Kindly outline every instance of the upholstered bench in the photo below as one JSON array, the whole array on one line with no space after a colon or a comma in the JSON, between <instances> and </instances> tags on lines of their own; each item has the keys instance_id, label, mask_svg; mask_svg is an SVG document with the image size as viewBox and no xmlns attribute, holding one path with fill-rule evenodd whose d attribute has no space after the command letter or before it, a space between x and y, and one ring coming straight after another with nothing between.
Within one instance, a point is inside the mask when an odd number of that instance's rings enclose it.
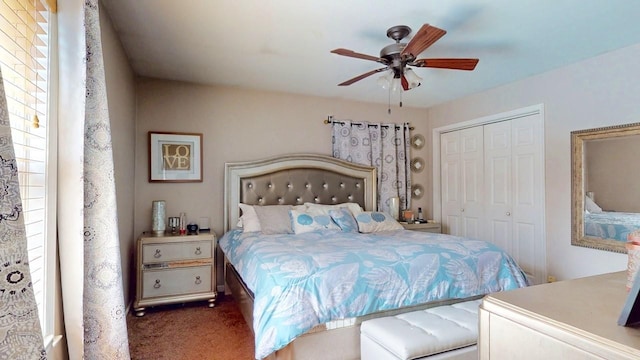
<instances>
[{"instance_id":1,"label":"upholstered bench","mask_svg":"<svg viewBox=\"0 0 640 360\"><path fill-rule=\"evenodd\" d=\"M361 325L361 360L402 360L425 359L431 360L442 359L477 359L478 315L478 310L481 300L473 300L406 313L364 321Z\"/></svg>"}]
</instances>

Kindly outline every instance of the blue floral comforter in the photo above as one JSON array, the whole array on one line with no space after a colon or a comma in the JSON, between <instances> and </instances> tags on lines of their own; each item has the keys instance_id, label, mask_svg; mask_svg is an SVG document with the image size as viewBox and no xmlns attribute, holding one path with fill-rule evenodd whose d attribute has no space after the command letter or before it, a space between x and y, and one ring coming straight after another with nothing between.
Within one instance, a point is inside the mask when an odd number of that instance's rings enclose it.
<instances>
[{"instance_id":1,"label":"blue floral comforter","mask_svg":"<svg viewBox=\"0 0 640 360\"><path fill-rule=\"evenodd\" d=\"M601 213L585 213L584 217L585 231L585 235L590 236L608 239L612 239L626 243L628 234L636 230L640 230L640 213L610 212L603 212Z\"/></svg>"},{"instance_id":2,"label":"blue floral comforter","mask_svg":"<svg viewBox=\"0 0 640 360\"><path fill-rule=\"evenodd\" d=\"M364 315L369 313L450 298L463 298L526 286L526 279L523 272L509 255L491 243L438 234L403 230L365 234L336 231L311 232L297 235L263 235L259 233L243 233L239 230L232 230L223 236L218 244L255 296L254 309L255 357L260 359L285 346L294 339L317 325L334 320Z\"/></svg>"}]
</instances>

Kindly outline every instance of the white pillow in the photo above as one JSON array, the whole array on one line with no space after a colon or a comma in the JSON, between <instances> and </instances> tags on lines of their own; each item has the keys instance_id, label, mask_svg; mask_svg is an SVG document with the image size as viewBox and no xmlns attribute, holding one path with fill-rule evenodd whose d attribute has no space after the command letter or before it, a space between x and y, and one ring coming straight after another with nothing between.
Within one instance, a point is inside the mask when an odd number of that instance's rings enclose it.
<instances>
[{"instance_id":1,"label":"white pillow","mask_svg":"<svg viewBox=\"0 0 640 360\"><path fill-rule=\"evenodd\" d=\"M256 212L252 205L249 205L241 203L240 202L239 207L242 212L242 214L238 222L238 227L242 227L244 232L260 232L261 230L260 222Z\"/></svg>"},{"instance_id":2,"label":"white pillow","mask_svg":"<svg viewBox=\"0 0 640 360\"><path fill-rule=\"evenodd\" d=\"M401 230L405 228L388 214L383 212L363 212L355 216L359 231L362 233L369 233L383 231Z\"/></svg>"},{"instance_id":3,"label":"white pillow","mask_svg":"<svg viewBox=\"0 0 640 360\"><path fill-rule=\"evenodd\" d=\"M359 204L355 203L350 203L352 202L338 204L334 205L318 204L308 202L303 204L309 209L316 211L321 211L328 215L330 210L338 210L341 208L347 208L355 216L364 211Z\"/></svg>"},{"instance_id":4,"label":"white pillow","mask_svg":"<svg viewBox=\"0 0 640 360\"><path fill-rule=\"evenodd\" d=\"M330 215L317 211L309 210L303 211L294 209L289 211L291 221L291 225L295 234L305 233L317 230L340 230L340 228L332 219Z\"/></svg>"},{"instance_id":5,"label":"white pillow","mask_svg":"<svg viewBox=\"0 0 640 360\"><path fill-rule=\"evenodd\" d=\"M590 198L591 197L585 196L585 210L589 212L590 213L602 213L602 209Z\"/></svg>"}]
</instances>

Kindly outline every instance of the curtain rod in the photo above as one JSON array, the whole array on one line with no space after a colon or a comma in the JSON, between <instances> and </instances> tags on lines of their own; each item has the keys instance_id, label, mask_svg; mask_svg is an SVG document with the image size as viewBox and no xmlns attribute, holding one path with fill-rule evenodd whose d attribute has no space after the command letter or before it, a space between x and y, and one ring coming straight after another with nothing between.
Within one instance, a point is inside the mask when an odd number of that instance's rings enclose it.
<instances>
[{"instance_id":1,"label":"curtain rod","mask_svg":"<svg viewBox=\"0 0 640 360\"><path fill-rule=\"evenodd\" d=\"M324 120L324 124L332 124L336 123L339 124L344 125L344 122L340 121L337 121L333 120L333 116L329 115L327 119ZM362 123L360 122L352 122L352 124L358 125L362 125ZM370 124L367 126L372 127L376 127L379 125L374 124ZM389 126L389 125L381 125L381 127L386 128L390 127ZM412 125L411 127L410 125L409 130L413 130L415 129ZM400 124L395 126L397 128L401 128ZM406 124L409 125L408 121Z\"/></svg>"}]
</instances>

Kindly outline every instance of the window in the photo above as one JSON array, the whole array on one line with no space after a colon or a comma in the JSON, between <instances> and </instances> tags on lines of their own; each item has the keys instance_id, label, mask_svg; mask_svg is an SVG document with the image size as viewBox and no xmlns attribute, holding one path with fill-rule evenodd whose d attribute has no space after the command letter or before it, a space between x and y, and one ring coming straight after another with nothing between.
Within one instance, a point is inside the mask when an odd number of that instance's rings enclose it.
<instances>
[{"instance_id":1,"label":"window","mask_svg":"<svg viewBox=\"0 0 640 360\"><path fill-rule=\"evenodd\" d=\"M39 0L0 0L0 60L19 175L20 186L33 287L39 311L40 320L46 344L53 333L53 317L55 262L55 148L48 139L55 139L54 128L49 111L49 13L46 6Z\"/></svg>"}]
</instances>

